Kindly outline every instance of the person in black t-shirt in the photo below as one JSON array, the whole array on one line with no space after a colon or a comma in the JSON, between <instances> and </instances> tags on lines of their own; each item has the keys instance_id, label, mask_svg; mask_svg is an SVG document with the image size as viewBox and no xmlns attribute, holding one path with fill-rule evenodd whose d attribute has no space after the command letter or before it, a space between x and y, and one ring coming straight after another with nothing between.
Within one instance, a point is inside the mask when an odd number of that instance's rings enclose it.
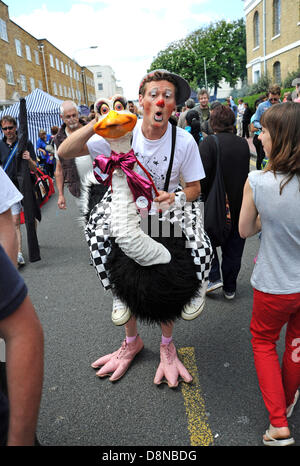
<instances>
[{"instance_id":1,"label":"person in black t-shirt","mask_svg":"<svg viewBox=\"0 0 300 466\"><path fill-rule=\"evenodd\" d=\"M225 187L229 202L230 208L232 226L230 234L225 243L221 246L222 256L222 260L220 265L216 249L213 244L214 253L207 291L209 293L219 288L223 287L223 291L225 299L232 299L235 297L238 273L240 269L245 240L240 237L238 230L239 213L241 208L243 193L243 188L249 172L250 155L249 146L246 140L234 134L233 133L235 117L229 106L219 105L211 113L210 122L211 126L219 141L220 149L221 163ZM217 148L213 135L205 137L199 146L200 153L206 176L205 180L201 180L201 192L205 200L212 186L216 172L217 152Z\"/></svg>"},{"instance_id":2,"label":"person in black t-shirt","mask_svg":"<svg viewBox=\"0 0 300 466\"><path fill-rule=\"evenodd\" d=\"M6 114L0 121L1 129L4 135L3 139L0 142L0 164L9 177L18 188L16 156L17 152L18 137L17 134L17 124L16 119ZM20 201L11 207L14 222L17 234L18 246L18 265L21 266L26 264L22 253L22 239L20 229L20 212L22 211L22 207ZM34 171L36 168L36 155L32 143L28 140L27 150L23 152L22 157L28 161L30 169Z\"/></svg>"}]
</instances>

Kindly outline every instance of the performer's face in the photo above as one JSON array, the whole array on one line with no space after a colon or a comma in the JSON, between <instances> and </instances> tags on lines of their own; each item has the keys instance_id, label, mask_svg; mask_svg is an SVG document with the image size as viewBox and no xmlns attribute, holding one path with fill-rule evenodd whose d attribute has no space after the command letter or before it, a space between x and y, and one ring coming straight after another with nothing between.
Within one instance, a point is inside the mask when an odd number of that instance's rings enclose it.
<instances>
[{"instance_id":1,"label":"performer's face","mask_svg":"<svg viewBox=\"0 0 300 466\"><path fill-rule=\"evenodd\" d=\"M157 128L165 128L172 113L176 107L175 92L175 86L167 81L163 80L161 81L152 81L146 84L145 90L145 94L139 96L139 102L143 109L143 121L147 124Z\"/></svg>"}]
</instances>

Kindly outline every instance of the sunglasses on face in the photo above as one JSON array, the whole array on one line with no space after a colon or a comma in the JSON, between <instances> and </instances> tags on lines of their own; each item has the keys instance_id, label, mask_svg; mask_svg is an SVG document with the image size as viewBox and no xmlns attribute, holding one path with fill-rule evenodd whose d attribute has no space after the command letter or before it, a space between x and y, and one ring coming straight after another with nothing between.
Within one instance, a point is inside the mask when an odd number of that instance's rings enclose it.
<instances>
[{"instance_id":1,"label":"sunglasses on face","mask_svg":"<svg viewBox=\"0 0 300 466\"><path fill-rule=\"evenodd\" d=\"M3 127L1 128L3 132L4 131L11 130L15 127L13 126L6 126L8 127Z\"/></svg>"}]
</instances>

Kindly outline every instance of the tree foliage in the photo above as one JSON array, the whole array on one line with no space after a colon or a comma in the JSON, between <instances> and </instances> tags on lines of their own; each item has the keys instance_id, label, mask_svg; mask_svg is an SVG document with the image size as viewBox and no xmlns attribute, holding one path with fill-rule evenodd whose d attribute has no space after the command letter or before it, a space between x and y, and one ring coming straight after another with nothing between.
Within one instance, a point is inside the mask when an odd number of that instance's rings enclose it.
<instances>
[{"instance_id":1,"label":"tree foliage","mask_svg":"<svg viewBox=\"0 0 300 466\"><path fill-rule=\"evenodd\" d=\"M245 24L243 18L232 22L228 22L222 20L196 30L185 38L172 43L164 50L160 51L151 64L149 71L154 69L163 68L178 74L188 80L192 87L205 87L205 67L208 87L213 87L216 91L223 77L232 86L236 85L238 78L244 79L246 75L246 37Z\"/></svg>"}]
</instances>

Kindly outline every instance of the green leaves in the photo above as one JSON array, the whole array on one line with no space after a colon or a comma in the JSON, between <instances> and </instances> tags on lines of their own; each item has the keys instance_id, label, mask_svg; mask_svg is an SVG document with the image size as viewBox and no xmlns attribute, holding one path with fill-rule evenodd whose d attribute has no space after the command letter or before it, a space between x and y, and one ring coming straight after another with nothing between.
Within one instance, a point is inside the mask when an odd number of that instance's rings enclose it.
<instances>
[{"instance_id":1,"label":"green leaves","mask_svg":"<svg viewBox=\"0 0 300 466\"><path fill-rule=\"evenodd\" d=\"M157 56L153 61L148 71L159 68L164 68L179 74L189 81L190 85L196 90L196 87L205 87L205 67L206 69L208 87L217 87L222 78L234 86L239 78L243 79L246 75L246 36L244 20L240 19L232 22L227 22L223 20L210 24L195 31L184 39L172 43L164 50L159 52Z\"/></svg>"}]
</instances>

